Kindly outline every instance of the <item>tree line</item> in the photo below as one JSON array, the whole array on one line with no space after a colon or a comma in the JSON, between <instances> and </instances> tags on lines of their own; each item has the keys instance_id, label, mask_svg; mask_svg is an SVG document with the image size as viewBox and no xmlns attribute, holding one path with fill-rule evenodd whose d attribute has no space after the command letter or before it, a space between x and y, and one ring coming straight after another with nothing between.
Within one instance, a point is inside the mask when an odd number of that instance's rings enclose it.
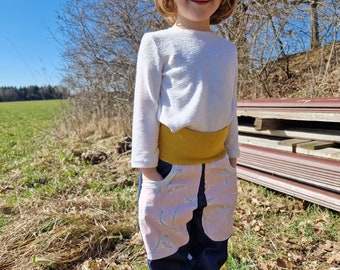
<instances>
[{"instance_id":1,"label":"tree line","mask_svg":"<svg viewBox=\"0 0 340 270\"><path fill-rule=\"evenodd\" d=\"M45 100L58 99L63 99L67 97L67 88L60 86L54 86L48 85L46 86L40 86L42 87L37 86L19 87L20 88L14 87L0 87L0 102L19 101Z\"/></svg>"}]
</instances>

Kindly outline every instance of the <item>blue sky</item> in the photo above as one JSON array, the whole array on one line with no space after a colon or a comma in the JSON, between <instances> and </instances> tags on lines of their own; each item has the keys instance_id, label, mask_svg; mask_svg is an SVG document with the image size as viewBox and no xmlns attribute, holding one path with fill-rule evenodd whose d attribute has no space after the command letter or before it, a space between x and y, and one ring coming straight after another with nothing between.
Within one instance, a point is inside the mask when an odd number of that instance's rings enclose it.
<instances>
[{"instance_id":1,"label":"blue sky","mask_svg":"<svg viewBox=\"0 0 340 270\"><path fill-rule=\"evenodd\" d=\"M57 28L56 13L61 7L65 0L0 0L0 86L17 86L15 87L35 85L41 86L50 84L54 86L59 84L61 80L61 74L60 69L62 65L61 52L61 48L52 36L57 33Z\"/></svg>"}]
</instances>

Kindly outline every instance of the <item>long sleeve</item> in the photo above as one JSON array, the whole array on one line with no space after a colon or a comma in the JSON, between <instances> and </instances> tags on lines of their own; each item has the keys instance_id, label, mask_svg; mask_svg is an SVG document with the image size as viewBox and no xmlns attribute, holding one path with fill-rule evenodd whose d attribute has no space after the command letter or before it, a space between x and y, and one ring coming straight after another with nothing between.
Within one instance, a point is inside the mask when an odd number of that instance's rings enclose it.
<instances>
[{"instance_id":1,"label":"long sleeve","mask_svg":"<svg viewBox=\"0 0 340 270\"><path fill-rule=\"evenodd\" d=\"M234 114L232 120L230 124L229 133L227 138L225 142L225 146L228 154L230 158L238 158L240 155L239 143L238 136L238 128L237 107L237 74L236 72L234 87L234 93L233 98L232 107Z\"/></svg>"},{"instance_id":2,"label":"long sleeve","mask_svg":"<svg viewBox=\"0 0 340 270\"><path fill-rule=\"evenodd\" d=\"M145 168L156 167L158 162L158 156L159 152L158 147L159 123L157 118L159 102L162 74L161 75L162 69L160 58L157 47L150 35L145 34L142 39L139 50L137 61L136 77L134 103L132 135L132 149L131 166L137 168Z\"/></svg>"}]
</instances>

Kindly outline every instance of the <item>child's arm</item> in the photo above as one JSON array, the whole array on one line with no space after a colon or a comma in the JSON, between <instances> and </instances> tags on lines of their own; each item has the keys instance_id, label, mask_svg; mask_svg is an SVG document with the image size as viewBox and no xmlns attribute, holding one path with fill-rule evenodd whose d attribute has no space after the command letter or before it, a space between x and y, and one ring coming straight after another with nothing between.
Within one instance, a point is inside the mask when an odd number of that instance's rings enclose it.
<instances>
[{"instance_id":1,"label":"child's arm","mask_svg":"<svg viewBox=\"0 0 340 270\"><path fill-rule=\"evenodd\" d=\"M240 155L239 143L238 138L238 127L237 106L237 92L236 94L237 88L237 71L236 73L234 85L234 88L233 103L232 107L234 108L234 115L232 120L230 124L229 133L227 138L225 144L226 149L229 156L229 160L232 167L236 168L237 159Z\"/></svg>"},{"instance_id":2,"label":"child's arm","mask_svg":"<svg viewBox=\"0 0 340 270\"><path fill-rule=\"evenodd\" d=\"M159 181L163 180L162 176L160 175L156 169L157 168L142 168L141 171L143 176L143 180Z\"/></svg>"},{"instance_id":3,"label":"child's arm","mask_svg":"<svg viewBox=\"0 0 340 270\"><path fill-rule=\"evenodd\" d=\"M159 124L157 117L162 77L162 66L160 57L158 53L158 49L151 35L145 34L142 39L139 51L137 63L136 79L134 105L132 135L132 144L131 163L133 168L153 168L157 166L158 162L158 155L159 151L158 146Z\"/></svg>"}]
</instances>

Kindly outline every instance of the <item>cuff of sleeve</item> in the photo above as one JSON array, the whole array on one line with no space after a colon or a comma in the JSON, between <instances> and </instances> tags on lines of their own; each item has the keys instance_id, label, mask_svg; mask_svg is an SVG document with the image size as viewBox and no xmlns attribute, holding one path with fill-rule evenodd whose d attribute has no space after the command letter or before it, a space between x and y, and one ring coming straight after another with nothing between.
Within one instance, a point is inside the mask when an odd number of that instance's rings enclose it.
<instances>
[{"instance_id":1,"label":"cuff of sleeve","mask_svg":"<svg viewBox=\"0 0 340 270\"><path fill-rule=\"evenodd\" d=\"M134 160L136 159L131 159L131 167L134 168L153 168L157 167L158 163L158 159L154 160L144 159Z\"/></svg>"},{"instance_id":2,"label":"cuff of sleeve","mask_svg":"<svg viewBox=\"0 0 340 270\"><path fill-rule=\"evenodd\" d=\"M229 158L239 158L240 156L240 150L228 151L227 149L227 151Z\"/></svg>"}]
</instances>

